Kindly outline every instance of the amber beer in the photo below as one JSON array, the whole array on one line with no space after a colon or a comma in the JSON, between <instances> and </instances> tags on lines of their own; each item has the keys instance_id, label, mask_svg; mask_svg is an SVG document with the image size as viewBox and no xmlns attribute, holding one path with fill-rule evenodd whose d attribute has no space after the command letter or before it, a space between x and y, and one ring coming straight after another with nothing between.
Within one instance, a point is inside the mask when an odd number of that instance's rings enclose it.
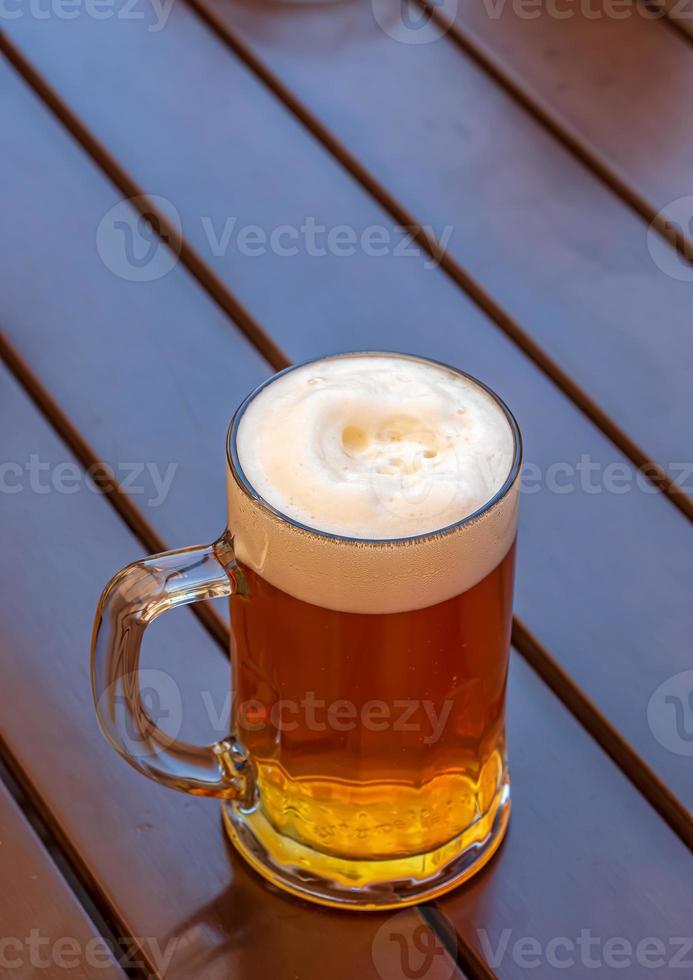
<instances>
[{"instance_id":1,"label":"amber beer","mask_svg":"<svg viewBox=\"0 0 693 980\"><path fill-rule=\"evenodd\" d=\"M427 608L382 615L354 614L323 608L288 595L245 568L248 593L232 601L233 689L237 703L238 734L256 764L258 793L266 819L277 832L328 855L364 863L361 872L367 880L369 861L421 855L432 873L446 846L463 847L488 835L505 788L504 706L512 600L514 545L496 568L468 591Z\"/></svg>"},{"instance_id":2,"label":"amber beer","mask_svg":"<svg viewBox=\"0 0 693 980\"><path fill-rule=\"evenodd\" d=\"M426 892L438 879L448 888L451 863L459 879L489 858L503 835L510 805L503 724L514 572L518 443L512 416L485 388L462 374L425 360L379 355L355 355L319 362L281 376L243 408L232 432L229 512L242 588L230 601L235 732L253 761L257 806L242 819L266 855L302 869L339 905L339 890L355 887L386 895L401 883Z\"/></svg>"},{"instance_id":3,"label":"amber beer","mask_svg":"<svg viewBox=\"0 0 693 980\"><path fill-rule=\"evenodd\" d=\"M521 446L517 425L506 407L483 383L434 361L400 354L371 352L331 356L287 369L249 395L232 420L227 442L228 520L216 542L152 556L119 571L104 590L95 619L92 643L92 685L100 726L116 750L143 774L173 789L222 799L224 824L234 845L256 870L285 891L331 906L365 910L401 907L435 897L467 879L490 859L504 836L511 807L504 728ZM181 604L230 595L232 702L230 732L209 746L190 745L158 727L147 712L139 663L143 632L158 615ZM175 681L164 674L163 700L176 693Z\"/></svg>"}]
</instances>

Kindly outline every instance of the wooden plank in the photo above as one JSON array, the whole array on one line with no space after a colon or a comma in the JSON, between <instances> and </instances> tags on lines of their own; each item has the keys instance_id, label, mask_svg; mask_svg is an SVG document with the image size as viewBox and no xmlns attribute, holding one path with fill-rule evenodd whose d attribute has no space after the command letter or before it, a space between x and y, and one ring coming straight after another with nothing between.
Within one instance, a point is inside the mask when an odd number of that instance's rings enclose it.
<instances>
[{"instance_id":1,"label":"wooden plank","mask_svg":"<svg viewBox=\"0 0 693 980\"><path fill-rule=\"evenodd\" d=\"M115 795L118 800L127 799L129 804L133 801L142 800L142 804L147 811L148 820L151 824L152 810L156 811L154 816L163 823L164 828L157 822L154 827L147 827L146 831L150 844L149 850L156 862L158 887L163 888L169 877L166 872L166 847L162 846L160 838L170 833L169 846L173 848L179 834L183 835L180 839L186 839L184 858L188 859L191 864L195 863L198 875L200 861L206 869L209 862L208 858L196 856L196 847L201 847L200 840L204 837L213 837L218 832L213 824L202 827L203 833L198 832L195 819L187 812L188 825L173 814L178 814L177 802L183 807L183 799L167 793L161 803L161 810L153 806L149 791L159 794L158 790L140 779L135 783L124 782L113 787L118 791ZM669 833L632 789L628 783L619 776L614 768L590 742L552 697L544 693L544 697L548 697L560 717L566 717L568 722L568 731L577 732L584 746L588 746L582 754L597 762L604 772L603 781L595 778L595 784L608 787L613 777L615 785L625 790L625 797L622 809L617 806L611 812L615 818L613 826L620 832L621 824L624 820L630 821L634 820L643 822L639 829L632 831L635 837L646 834L651 853L656 853L656 843L652 840L659 837L659 832L663 833L667 842L662 859L662 864L667 875L672 868L676 869L681 861L685 860L684 853L680 845ZM74 535L80 543L80 549L86 548L85 541L89 542L87 552L81 550L75 557L75 562L83 570L80 574L91 582L93 592L93 583L98 582L107 572L104 566L107 561L112 567L129 558L131 554L121 553L120 549L106 539L103 533L95 534L89 523L90 507L85 508L84 501L80 501L80 507L75 506L75 510L79 515L79 535ZM584 834L578 841L585 850L578 853L573 863L572 855L566 855L572 859L565 867L565 878L561 879L562 889L573 887L574 876L580 873L582 886L578 891L581 902L589 901L588 908L573 906L561 924L567 929L575 931L580 923L591 922L588 912L594 901L594 893L607 886L600 878L600 865L588 860L589 848L593 845ZM519 841L519 847L525 855L525 861L536 861L536 852L544 847L547 841L551 839L551 829L554 825L553 799L558 800L565 791L565 784L559 784L555 791L551 790L547 795L545 810L536 803L539 816L543 810L545 823L540 823L538 817L530 822L536 836ZM492 907L495 917L491 920L494 930L499 924L501 928L513 927L516 913L526 915L524 908L507 900L511 897L503 889L508 888L513 894L513 900L517 901L517 894L506 883L502 888L500 884L483 897L482 906L487 909ZM517 683L524 684L523 673L529 688L525 697L520 699L518 709L514 716L523 724L532 716L527 710L527 703L541 702L541 686L534 676L520 665L513 677L513 693L517 688ZM87 289L92 288L98 290L101 286L97 265L82 265L82 261L87 259L87 250L80 247L89 238L79 232L73 235L74 246L83 277L82 281ZM145 400L140 400L137 388L130 387L134 378L128 373L128 381L119 387L120 411L125 411L128 404L137 403L140 414L140 430L142 426L143 415L140 406L148 404ZM40 524L37 533L46 536L56 533L50 529L65 526L66 538L70 533L70 522L62 509L58 515L54 512L48 514L45 519L45 526ZM210 930L219 928L218 919L228 913L228 906L222 898L217 904L215 910L204 913L210 917L203 919L201 928ZM115 760L108 761L111 757L98 755L98 769L104 774L102 778L112 780L114 767L132 778L138 779ZM62 625L58 633L66 636L66 644L69 648L77 641L76 637L86 629L86 623L81 623L78 627L72 628ZM60 157L61 167L48 166L46 174L64 171L68 173L78 154L72 155L66 150L66 157ZM624 899L627 905L631 900L631 896L638 896L644 884L640 879L629 878ZM66 669L66 680L72 689L80 689L81 685L74 680L74 676L70 671L74 671L75 659L71 657L65 663L61 660L60 665ZM79 182L80 192L80 200L88 204L91 191L93 187L85 172ZM190 689L194 690L194 679L185 673L184 665L176 662L167 664L167 669L175 670L177 677L179 669L186 686L190 683ZM627 867L626 855L619 852L618 847L619 834L608 849L615 862L623 862ZM121 326L120 349L128 350L127 336L130 341L130 334L124 329L129 318L123 317ZM531 744L532 738L523 734L523 730L515 727L512 731L513 739L518 746L518 752L526 737ZM32 635L28 629L29 623L24 622L17 624L18 639L26 635L25 643L29 643ZM26 445L39 446L39 441L35 438L28 440L24 432L18 441L26 454ZM88 730L81 733L82 744L88 744L90 753L93 749L91 736L94 733ZM103 419L104 415L103 402L91 401L91 409ZM545 769L555 773L555 768L541 762L537 762L533 772L534 776ZM45 659L38 659L35 655L32 661L32 670L45 670ZM532 783L525 792L524 799L528 800L532 796L537 801L537 791ZM648 920L647 927L649 931L662 930L659 921ZM24 533L29 526L29 521L20 520L12 523ZM205 341L209 335L202 332L198 337L197 349L206 347ZM204 801L184 801L187 805L186 811L194 810ZM565 739L557 739L557 744L567 749L571 737L566 733ZM46 723L51 731L55 730L56 721L63 721L52 716ZM115 351L109 354L110 371L114 371ZM197 638L191 627L190 638L185 645L191 642L198 646ZM553 873L557 875L556 868L556 855L551 854L551 864ZM17 588L21 595L24 588L21 577L18 580L15 574ZM20 412L15 407L6 414L19 419ZM47 784L46 773L42 772L38 778L42 786ZM55 596L55 605L56 609L62 609L61 596ZM116 840L119 845L124 836L124 830L120 828ZM675 883L669 887L677 895L677 902L681 897ZM167 408L166 402L162 406L157 398L154 403L164 412ZM42 446L40 456L41 460L50 458ZM108 817L108 813L104 813L97 809L98 817L102 820ZM78 582L69 582L70 591L77 590ZM533 895L537 916L540 912L540 904ZM41 303L37 303L36 321L40 322L42 317L38 311ZM177 661L176 645L171 644L174 661ZM537 749L541 749L543 739L534 739ZM123 862L128 850L118 848ZM620 928L620 918L613 921L613 929ZM247 950L245 962L250 970L250 954ZM118 321L118 310L113 308L114 324ZM624 912L624 921L632 921L626 908ZM592 776L585 774L585 782L592 785ZM55 548L59 551L60 542L51 537ZM69 500L74 498L60 497L64 507ZM513 838L502 853L507 855ZM24 548L11 550L13 555L17 551L24 554ZM577 808L581 802L579 797L575 802L577 820ZM80 229L73 224L70 228L76 233ZM556 737L553 720L551 726L552 735ZM39 757L41 753L33 752L31 759ZM598 810L593 807L594 820L598 815ZM114 424L117 418L114 414L109 423ZM181 512L180 520L190 520ZM148 382L152 382L152 376L148 371L147 376ZM68 197L68 201L76 205L77 201ZM668 857L670 846L674 860ZM229 939L229 928L226 926L226 939ZM119 360L119 374L124 361ZM586 816L584 826L591 826ZM205 375L205 384L209 386L209 378ZM201 650L197 656L203 661L203 655ZM190 884L184 882L184 889L190 888ZM518 772L517 787L522 777ZM52 627L55 631L56 621L52 620ZM199 322L204 323L206 318L200 317ZM684 901L677 908L685 908ZM182 872L177 867L176 877ZM299 932L292 921L294 932ZM188 348L188 357L194 353ZM640 873L639 867L635 867L636 874ZM176 633L180 642L180 629ZM47 159L56 162L49 154ZM22 113L22 118L27 118L27 113ZM64 450L59 458L64 460ZM83 359L80 353L80 363L84 364ZM208 505L206 501L203 509L207 510ZM105 382L105 375L100 375L101 379ZM493 866L499 866L503 858ZM611 922L607 919L607 926L612 926ZM655 828L659 828L658 833L653 833ZM103 746L103 751L107 753L107 747ZM22 106L28 113L28 106ZM89 613L88 609L85 614L85 620ZM96 498L90 497L89 500L96 501ZM74 815L70 819L74 825ZM192 366L193 373L198 369ZM196 670L202 666L196 664ZM522 790L516 788L516 794ZM93 551L91 542L94 538ZM63 798L63 805L68 805ZM494 941L496 934L491 934ZM193 389L187 387L188 393ZM70 835L75 836L74 829ZM154 514L155 508L149 512ZM128 821L135 818L129 816ZM528 758L523 752L523 758ZM457 913L451 912L451 917ZM144 287L140 292L145 293ZM46 220L46 213L42 212ZM203 499L196 496L194 499ZM198 395L203 395L199 390ZM198 460L199 467L201 456ZM128 550L133 546L128 545Z\"/></svg>"},{"instance_id":2,"label":"wooden plank","mask_svg":"<svg viewBox=\"0 0 693 980\"><path fill-rule=\"evenodd\" d=\"M193 0L217 22L229 28L408 211L440 236L452 228L447 250L453 265L466 270L522 331L651 457L692 493L693 485L679 466L691 457L687 422L692 406L693 353L688 340L691 283L671 278L683 269L675 249L654 233L658 267L648 250L648 232L641 219L455 45L431 25L411 31L417 43L397 40L403 7L398 0L379 0L374 4L273 11L269 30L265 8L235 0ZM640 72L637 86L605 86L607 92L584 103L595 119L614 88L632 108L623 114L615 97L612 143L623 143L622 159L639 158L631 165L652 181L663 171L668 188L653 199L654 211L683 192L690 169L691 127L679 121L686 101L669 97L693 69L687 46L674 36L677 56L662 74L670 81L679 76L678 86L659 82ZM659 93L656 111L633 118L646 90ZM599 78L590 49L574 65L592 78ZM628 44L603 44L603 57L628 58ZM483 21L485 5L470 0L459 9ZM556 88L561 88L567 54L555 60ZM654 63L633 51L633 65ZM665 176L678 161L678 181ZM422 23L422 13L413 9L411 22ZM674 143L673 163L662 162ZM602 74L613 77L612 58ZM647 23L656 36L665 28Z\"/></svg>"},{"instance_id":3,"label":"wooden plank","mask_svg":"<svg viewBox=\"0 0 693 980\"><path fill-rule=\"evenodd\" d=\"M658 6L666 12L673 27L686 39L693 39L693 10L688 0L659 0Z\"/></svg>"},{"instance_id":4,"label":"wooden plank","mask_svg":"<svg viewBox=\"0 0 693 980\"><path fill-rule=\"evenodd\" d=\"M222 828L218 803L168 791L145 779L117 757L98 730L90 692L88 650L91 623L100 588L116 568L142 555L141 547L106 502L74 474L75 461L4 368L0 368L0 414L4 421L1 456L14 467L2 477L19 492L11 492L0 512L3 645L0 654L4 682L0 690L0 732L16 766L72 858L99 891L125 935L139 939L140 953L156 976L172 978L266 976L286 978L321 976L324 962L331 962L330 974L344 980L357 975L380 980L371 951L387 915L347 917L287 897L268 887L233 853ZM190 613L182 609L156 624L144 648L144 667L176 679L184 698L180 737L196 742L220 737L213 720L223 706L229 682L228 661ZM348 954L336 959L332 951L346 945ZM407 921L420 922L416 909ZM31 471L32 458L42 467Z\"/></svg>"},{"instance_id":5,"label":"wooden plank","mask_svg":"<svg viewBox=\"0 0 693 980\"><path fill-rule=\"evenodd\" d=\"M382 936L393 920L388 916L346 916L294 901L266 887L232 855L223 838L216 802L175 794L150 783L117 758L97 732L89 691L86 656L74 655L85 648L99 584L112 569L137 556L139 547L105 502L80 482L76 493L36 493L27 481L0 513L3 547L2 668L9 681L0 688L1 734L75 854L132 934L158 941L171 959L165 977L321 976L328 962L331 977L383 977ZM518 658L513 665L509 697L511 761L517 806L511 833L499 856L471 888L446 898L441 911L484 961L483 937L474 927L487 928L493 948L506 928L546 941L554 934L574 936L583 928L599 928L601 936L685 935L693 889L686 848L527 666ZM204 691L219 709L227 682L228 664L187 611L160 620L145 654L145 667L172 675L185 693L182 738L201 738L210 726L202 709ZM3 436L3 456L23 464L34 453L53 475L72 458L4 369L0 371L0 411L10 422ZM499 977L524 976L511 956L496 968ZM67 774L50 749L58 743L61 757L80 760ZM646 848L647 860L636 859L634 850ZM550 961L536 975L552 976ZM636 963L629 976L645 975Z\"/></svg>"},{"instance_id":6,"label":"wooden plank","mask_svg":"<svg viewBox=\"0 0 693 980\"><path fill-rule=\"evenodd\" d=\"M690 455L687 429L693 360L687 340L688 290L651 261L641 222L448 40L430 44L399 44L374 20L370 5L271 10L272 31L266 31L265 7L228 0L220 4L194 0L244 39L405 205L439 234L454 229L447 249L455 267L468 269L491 300L499 303L529 345L536 341L544 348L546 366L576 379L584 394L584 404L607 409L625 446L658 460L671 476L683 480L689 496L692 488L683 466ZM63 44L54 44L52 24L35 31L17 20L13 33L110 145L115 145L129 166L155 184L161 180L162 170L128 141L129 128L138 123L118 110L115 119L102 120L93 91L55 59ZM95 83L108 69L96 53L106 33L93 23L70 26L65 42ZM143 58L158 58L165 47L153 24L111 25L107 48L124 32ZM203 224L211 215L193 213L194 239L214 268L233 276L239 256L215 256ZM402 16L399 0L378 0L378 18L386 25ZM166 23L166 35L191 30L183 12L173 11ZM657 240L667 271L680 269L679 257L664 241ZM158 124L166 127L177 116L175 107L151 106ZM124 101L137 95L131 72L130 87L117 82ZM98 99L107 99L114 86L105 79ZM271 181L270 171L256 170L253 176ZM416 129L427 134L427 140L410 140ZM379 97L363 99L364 84ZM537 263L533 255L546 252L551 259ZM217 108L222 118L228 109L222 98ZM222 217L212 233L219 236L224 224ZM643 390L648 392L647 411L643 411Z\"/></svg>"},{"instance_id":7,"label":"wooden plank","mask_svg":"<svg viewBox=\"0 0 693 980\"><path fill-rule=\"evenodd\" d=\"M681 916L682 934L669 921L653 922L651 909L671 904L690 911L690 853L683 857L685 873L673 876L677 856L652 855L648 843L653 813L640 813L635 823L623 817L640 801L620 772L606 770L603 754L542 684L537 684L529 667L517 657L512 664L508 725L513 806L509 836L499 859L468 886L442 899L440 907L455 925L460 936L483 956L499 977L523 980L529 976L544 976L553 980L564 971L569 976L606 976L619 965L614 951L620 940L626 941L620 967L628 978L654 975L669 976L669 966L682 951L690 965L690 941L677 942L675 936L690 937L690 914ZM648 962L644 943L652 936L663 949ZM613 838L618 838L618 854L612 851Z\"/></svg>"},{"instance_id":8,"label":"wooden plank","mask_svg":"<svg viewBox=\"0 0 693 980\"><path fill-rule=\"evenodd\" d=\"M437 270L423 268L420 256L237 256L235 252L217 265L255 314L295 358L307 357L332 348L408 348L459 364L493 384L515 408L526 437L526 457L537 480L524 496L516 608L522 619L663 783L652 790L684 820L693 798L686 759L656 740L648 723L649 699L665 680L685 670L692 619L688 587L693 569L689 523L669 502L634 480L633 468L607 439ZM167 312L158 317L142 305L175 275L148 283L124 282L103 265L93 245L95 230L114 199L103 181L15 80L8 76L2 103L7 127L17 135L0 165L15 214L12 248L4 258L10 284L0 314L11 338L103 457L115 467L125 459L158 464L160 474L176 462L176 478L166 499L155 506L151 492L138 495L158 533L173 545L213 537L223 508L220 454L225 424L237 401L229 379L237 354L237 337L216 320ZM360 228L387 223L387 217L325 156L270 96L191 18L178 39L173 18L144 62L133 35L118 64L127 64L127 51L166 81L156 88L178 102L178 122L128 112L134 131L126 142L118 119L119 101L109 118L118 147L140 168L157 158L160 181L148 189L167 192L195 235L195 215L241 213L245 221L271 228L279 221L298 226L308 213L329 227L344 223ZM193 158L170 165L165 151L185 130L182 153L195 146ZM99 330L88 330L74 312L75 300L98 316ZM69 353L84 387L74 386L63 359L67 336ZM57 264L69 229L71 262ZM201 117L200 107L218 122L190 130ZM157 416L144 427L142 406L156 406ZM109 103L104 90L97 126L103 127ZM564 493L565 466L572 467L575 482ZM126 315L115 306L116 286L125 298ZM179 45L190 45L183 63L177 55ZM236 107L221 111L220 93ZM121 83L136 104L128 75ZM169 41L175 66L163 57ZM113 45L120 28L107 33Z\"/></svg>"},{"instance_id":9,"label":"wooden plank","mask_svg":"<svg viewBox=\"0 0 693 980\"><path fill-rule=\"evenodd\" d=\"M511 2L495 6L500 16L489 16L490 5L461 0L455 20L463 36L473 41L500 66L520 92L570 138L575 139L644 202L653 215L674 199L691 194L690 176L693 165L693 141L687 99L678 97L693 87L693 51L689 41L672 30L661 15L654 15L639 3L619 9L607 3L591 8L575 3L571 17L562 18L550 15L559 3L523 16L522 6ZM685 228L686 236L693 242L693 233Z\"/></svg>"},{"instance_id":10,"label":"wooden plank","mask_svg":"<svg viewBox=\"0 0 693 980\"><path fill-rule=\"evenodd\" d=\"M0 910L1 936L0 969L4 975L17 980L37 976L51 980L101 977L105 980L124 980L125 975L114 960L114 948L98 933L4 785L0 782L0 873L5 886L0 891ZM127 958L127 949L116 949L115 956Z\"/></svg>"}]
</instances>

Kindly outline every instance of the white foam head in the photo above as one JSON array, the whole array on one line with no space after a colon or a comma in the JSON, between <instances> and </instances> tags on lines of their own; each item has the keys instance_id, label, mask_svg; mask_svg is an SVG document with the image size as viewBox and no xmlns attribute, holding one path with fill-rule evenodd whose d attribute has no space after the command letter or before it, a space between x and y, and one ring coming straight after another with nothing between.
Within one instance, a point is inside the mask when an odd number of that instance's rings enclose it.
<instances>
[{"instance_id":1,"label":"white foam head","mask_svg":"<svg viewBox=\"0 0 693 980\"><path fill-rule=\"evenodd\" d=\"M515 433L504 409L493 396L473 380L437 363L404 355L367 353L329 357L288 371L264 386L247 404L234 431L240 476L229 480L230 524L239 558L283 591L315 604L355 612L392 612L432 605L467 589L491 571L507 552L514 538L517 512L517 479L492 506L484 508L508 481L516 461ZM291 520L283 522L263 501Z\"/></svg>"}]
</instances>

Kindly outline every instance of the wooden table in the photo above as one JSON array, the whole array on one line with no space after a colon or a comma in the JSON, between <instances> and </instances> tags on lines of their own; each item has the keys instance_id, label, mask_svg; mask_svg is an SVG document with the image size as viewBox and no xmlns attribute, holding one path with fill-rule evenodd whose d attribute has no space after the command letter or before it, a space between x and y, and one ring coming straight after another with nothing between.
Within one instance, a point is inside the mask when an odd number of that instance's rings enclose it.
<instances>
[{"instance_id":1,"label":"wooden table","mask_svg":"<svg viewBox=\"0 0 693 980\"><path fill-rule=\"evenodd\" d=\"M2 634L0 840L0 972L11 977L106 976L324 978L574 977L691 975L692 937L693 668L693 466L693 221L692 35L690 18L646 16L644 9L572 5L572 18L513 2L497 5L470 0L404 7L396 0L305 5L253 0L177 0L173 5L5 4L0 41L2 227L1 508ZM114 755L97 730L88 681L88 635L99 590L114 570L145 553L215 538L224 521L224 432L234 408L249 389L288 360L361 347L405 349L444 359L483 377L512 404L524 432L530 477L523 500L508 718L514 808L509 837L497 857L472 883L428 907L391 916L342 914L295 901L266 886L229 850L215 802L183 797L147 782ZM224 618L181 610L155 626L146 661L179 677L188 699L185 734L196 741L210 735L199 692L227 687ZM435 952L422 962L422 936Z\"/></svg>"}]
</instances>

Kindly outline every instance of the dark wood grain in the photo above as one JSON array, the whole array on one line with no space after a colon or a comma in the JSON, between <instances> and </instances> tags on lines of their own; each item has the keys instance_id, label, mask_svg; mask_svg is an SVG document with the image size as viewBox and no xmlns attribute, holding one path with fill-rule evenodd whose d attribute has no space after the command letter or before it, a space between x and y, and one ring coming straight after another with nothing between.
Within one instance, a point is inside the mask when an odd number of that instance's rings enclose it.
<instances>
[{"instance_id":1,"label":"dark wood grain","mask_svg":"<svg viewBox=\"0 0 693 980\"><path fill-rule=\"evenodd\" d=\"M113 948L97 932L30 825L4 786L0 782L0 873L3 883L0 893L0 923L1 935L0 972L8 978L42 977L46 980L83 980L97 976L106 980L124 980L125 975L115 962ZM127 958L128 951L124 948L115 950L115 956Z\"/></svg>"},{"instance_id":2,"label":"dark wood grain","mask_svg":"<svg viewBox=\"0 0 693 980\"><path fill-rule=\"evenodd\" d=\"M42 493L26 474L19 491L11 493L0 512L3 641L0 658L4 682L0 690L0 732L15 769L74 862L99 894L126 937L137 937L148 968L167 979L196 977L321 977L323 964L329 956L332 976L348 980L356 974L378 980L371 950L386 916L345 917L289 898L268 887L234 855L225 838L217 803L163 790L120 761L99 732L91 698L88 657L91 624L100 588L116 568L142 555L142 548L104 500L73 476L69 493L57 485ZM180 737L196 742L220 737L215 715L222 714L229 683L228 662L189 611L180 611L155 624L144 648L144 667L174 677L185 697ZM50 473L64 476L75 460L4 368L0 369L0 413L6 422L2 439L2 460L26 465L34 455ZM155 969L158 949L171 957L165 971ZM350 955L335 959L332 951L347 943Z\"/></svg>"},{"instance_id":3,"label":"dark wood grain","mask_svg":"<svg viewBox=\"0 0 693 980\"><path fill-rule=\"evenodd\" d=\"M690 43L693 39L693 10L688 0L659 0L657 5L667 13L671 26L678 31L683 38Z\"/></svg>"},{"instance_id":4,"label":"dark wood grain","mask_svg":"<svg viewBox=\"0 0 693 980\"><path fill-rule=\"evenodd\" d=\"M620 182L640 197L653 214L675 198L692 194L691 175L693 168L693 136L685 100L672 99L672 93L690 89L693 84L693 49L687 40L673 32L665 19L648 16L647 8L637 3L611 17L609 3L595 6L598 16L586 16L586 7L575 3L572 16L561 20L550 14L551 6L529 16L519 16L517 4L505 3L499 17L490 17L486 5L464 0L458 6L456 22L462 35L478 42L501 66L521 92L571 138L578 139L587 152L605 164ZM693 233L686 228L686 235L693 243Z\"/></svg>"},{"instance_id":5,"label":"dark wood grain","mask_svg":"<svg viewBox=\"0 0 693 980\"><path fill-rule=\"evenodd\" d=\"M117 468L124 460L155 463L163 474L171 462L177 467L169 495L155 507L151 484L137 497L160 536L175 546L215 536L224 507L221 450L225 425L240 397L265 371L256 358L245 368L238 360L238 334L213 311L207 317L178 291L194 285L181 268L149 284L124 281L104 266L94 246L95 229L115 198L112 190L9 72L1 106L16 138L1 163L9 200L20 216L6 261L9 281L0 314L13 341L104 459ZM545 481L524 496L517 601L518 614L613 726L648 764L654 790L685 822L692 791L685 757L670 752L654 738L646 717L649 700L662 681L686 668L690 628L691 529L682 515L646 483L625 493L557 486L549 491ZM310 356L329 348L406 347L461 365L494 385L515 408L526 437L526 457L533 469L564 482L560 464L576 467L584 455L600 474L619 472L632 481L634 472L622 455L439 271L423 268L421 257L235 257L218 266L245 302L295 358ZM148 117L149 130L130 114L133 137L127 141L111 117L120 150L157 144L159 177L194 233L196 212L220 217L238 210L257 224L297 221L311 213L330 226L345 222L361 227L388 220L208 33L193 21L185 22L189 65L199 43L205 46L205 73L185 78L180 64L166 76L161 36L157 42L157 69L180 101L201 75L210 80L208 99L194 91L195 112L167 123L170 144L194 125L202 106L216 119L212 99L236 100L215 126L202 126L180 143L192 158L169 165L165 150L167 130L157 116ZM67 233L71 245L69 262L57 263ZM175 55L176 37L172 20L165 33ZM250 125L251 110L266 123L260 132ZM193 179L194 168L211 163L204 179ZM169 288L178 298L167 306L162 297ZM277 168L274 161L282 155L292 166ZM80 388L70 380L70 370L79 373Z\"/></svg>"},{"instance_id":6,"label":"dark wood grain","mask_svg":"<svg viewBox=\"0 0 693 980\"><path fill-rule=\"evenodd\" d=\"M85 648L100 582L116 567L139 555L139 546L102 498L82 486L77 492L37 494L27 484L0 513L3 547L2 666L9 680L0 691L2 733L16 766L35 793L77 861L109 902L129 934L172 943L172 961L165 977L270 976L321 975L326 961L334 977L377 976L371 952L387 916L345 916L304 905L267 888L233 856L225 842L215 802L189 798L154 786L116 757L98 732L91 704ZM487 928L492 946L505 928L546 941L554 935L577 935L582 928L599 928L602 935L639 938L684 933L692 898L688 851L528 667L518 658L513 665L509 697L509 729L516 809L510 836L499 856L471 887L445 899L441 910L483 959L484 947L476 928ZM145 651L145 666L172 675L185 693L182 737L197 739L215 734L203 709L203 694L220 710L226 688L228 664L188 612L182 611L157 622ZM70 455L4 369L0 374L0 409L11 422L3 437L3 455L22 462L32 452L51 467L71 462ZM510 956L496 970L501 978L524 975ZM54 760L56 743L61 757L80 760L68 773ZM42 598L35 605L25 601L28 591ZM348 956L334 956L348 941ZM553 976L547 966L536 975Z\"/></svg>"},{"instance_id":7,"label":"dark wood grain","mask_svg":"<svg viewBox=\"0 0 693 980\"><path fill-rule=\"evenodd\" d=\"M210 2L204 9L239 35L270 67L408 209L438 234L452 227L448 253L456 269L472 273L481 294L515 336L540 345L544 367L576 380L585 405L604 408L635 456L649 455L692 490L679 465L691 455L685 419L689 413L693 362L686 336L689 284L673 281L652 262L642 222L446 37L428 44L399 44L375 23L370 5L282 6L271 3ZM179 191L146 150L147 138L129 140L139 121L123 108L138 101L142 127L166 147L166 128L184 121L186 113L172 103L180 71L166 91L139 92L135 72L121 80L123 60L117 52L120 36L133 58L155 64L166 78L167 50L180 49L174 34L199 37L199 26L176 7L160 32L144 22L97 24L85 17L66 26L48 24L34 30L17 20L12 35L147 189L165 183L174 198ZM233 95L247 91L242 75L219 69L213 57L205 72L190 67L189 97L223 120L233 104L234 117L262 163L251 174L267 182L265 193L271 196L273 155L264 136L249 131L249 121ZM241 224L254 223L252 195L224 195L230 206L223 216L209 209L214 183L194 190L198 204L184 230L218 276L227 283L237 270L272 265L237 253L215 256L202 221L212 217L216 236L232 213ZM204 165L210 177L223 179L225 154L213 128L205 137ZM195 160L202 146L195 140L188 149L172 143L166 151L176 176ZM401 17L398 0L384 0L384 23ZM281 221L282 201L272 196L275 228ZM297 165L285 141L282 145L287 170ZM678 255L664 243L665 255L677 270ZM71 49L70 72L57 52ZM117 91L121 106L110 106ZM426 139L411 138L419 130Z\"/></svg>"},{"instance_id":8,"label":"dark wood grain","mask_svg":"<svg viewBox=\"0 0 693 980\"><path fill-rule=\"evenodd\" d=\"M510 320L508 329L539 345L555 367L576 381L583 392L605 411L633 441L675 477L682 472L676 464L691 458L691 442L685 420L691 410L693 358L687 339L690 282L678 282L667 273L687 272L675 250L655 233L665 271L656 265L648 250L647 228L642 219L498 85L448 37L431 27L414 31L417 43L395 41L374 19L371 5L348 4L309 10L295 6L270 11L271 4L228 0L193 0L216 23L229 28L350 152L416 219L440 235L447 226L453 229L447 249L453 275L464 269ZM585 115L600 119L600 105L616 90L631 103L627 124L612 119L612 143L623 142L622 158L636 156L632 146L640 140L638 168L651 177L676 163L659 166L652 154L663 156L671 142L688 143L690 128L674 117L686 113L682 103L666 108L668 83L651 85L659 94L658 112L651 118L646 107L635 120L641 89L649 86L648 73L639 73L636 85L618 75L618 64L608 63L605 95L585 100ZM679 180L651 201L654 211L677 195L687 179L690 145L679 157ZM402 16L399 0L376 3L382 23L394 31ZM600 79L586 47L572 53L573 70ZM687 46L674 36L677 56L670 75L693 70ZM561 85L571 46L565 39L565 57L555 59L556 88ZM619 44L619 64L631 55L633 66L652 63ZM488 5L470 2L467 6L481 22ZM666 140L652 130L670 127ZM658 36L662 26L644 24ZM608 60L609 44L602 45L601 55Z\"/></svg>"},{"instance_id":9,"label":"dark wood grain","mask_svg":"<svg viewBox=\"0 0 693 980\"><path fill-rule=\"evenodd\" d=\"M690 936L690 908L691 856L676 847L654 858L647 845L657 820L654 812L640 812L635 822L629 818L642 801L620 773L605 765L605 756L544 686L536 680L530 668L517 657L512 661L508 725L513 803L510 831L499 858L466 887L442 899L440 909L451 919L463 940L484 957L499 977L521 980L533 975L554 979L559 975L608 976L614 967L607 941L622 938L632 945L630 961L621 968L628 977L652 976L655 971L636 955L638 945L651 936L664 943L666 964L677 954L676 929L665 917L655 923L651 911L672 904L680 910L681 936ZM600 941L593 949L591 966L583 957L578 941L583 930ZM540 953L523 960L516 945L529 938ZM555 962L571 957L574 961L570 969ZM574 944L572 951L560 944L562 936ZM496 963L491 950L503 955ZM612 849L617 839L618 854Z\"/></svg>"}]
</instances>

